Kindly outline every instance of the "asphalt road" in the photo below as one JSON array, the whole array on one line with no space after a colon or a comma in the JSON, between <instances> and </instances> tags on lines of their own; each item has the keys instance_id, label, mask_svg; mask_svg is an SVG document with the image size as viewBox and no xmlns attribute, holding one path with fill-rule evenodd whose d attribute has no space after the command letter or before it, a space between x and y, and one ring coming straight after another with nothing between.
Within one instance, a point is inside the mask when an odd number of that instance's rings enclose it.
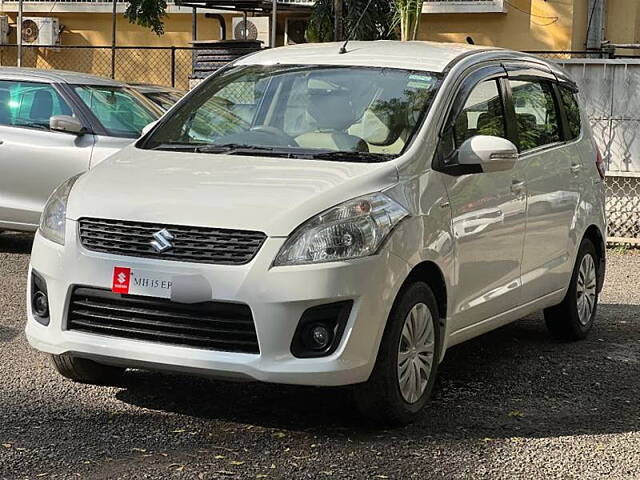
<instances>
[{"instance_id":1,"label":"asphalt road","mask_svg":"<svg viewBox=\"0 0 640 480\"><path fill-rule=\"evenodd\" d=\"M364 427L351 408L348 392L339 388L330 390L255 384L237 384L135 371L128 373L124 382L114 388L77 385L56 375L46 356L31 349L23 337L25 283L30 236L0 234L0 478L136 478L243 479L374 478L640 478L640 254L612 254L597 323L589 340L566 345L549 340L539 314L449 350L443 364L434 399L419 423L402 429L382 431Z\"/></svg>"}]
</instances>

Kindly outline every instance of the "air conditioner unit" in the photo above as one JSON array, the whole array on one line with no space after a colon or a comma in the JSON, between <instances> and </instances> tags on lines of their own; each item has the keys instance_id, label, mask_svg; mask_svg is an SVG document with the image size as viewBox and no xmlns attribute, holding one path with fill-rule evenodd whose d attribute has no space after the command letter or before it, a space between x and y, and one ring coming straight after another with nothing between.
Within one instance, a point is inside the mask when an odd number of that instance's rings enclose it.
<instances>
[{"instance_id":1,"label":"air conditioner unit","mask_svg":"<svg viewBox=\"0 0 640 480\"><path fill-rule=\"evenodd\" d=\"M307 42L305 35L309 22L307 18L287 17L285 25L285 45L293 45Z\"/></svg>"},{"instance_id":2,"label":"air conditioner unit","mask_svg":"<svg viewBox=\"0 0 640 480\"><path fill-rule=\"evenodd\" d=\"M23 43L29 45L58 45L60 40L60 26L58 18L50 17L24 17L22 23L22 27L21 31Z\"/></svg>"},{"instance_id":3,"label":"air conditioner unit","mask_svg":"<svg viewBox=\"0 0 640 480\"><path fill-rule=\"evenodd\" d=\"M9 30L9 17L6 15L0 15L0 44L8 44Z\"/></svg>"},{"instance_id":4,"label":"air conditioner unit","mask_svg":"<svg viewBox=\"0 0 640 480\"><path fill-rule=\"evenodd\" d=\"M233 40L258 40L262 41L265 47L270 46L270 17L248 17L245 24L244 18L240 17L233 17Z\"/></svg>"}]
</instances>

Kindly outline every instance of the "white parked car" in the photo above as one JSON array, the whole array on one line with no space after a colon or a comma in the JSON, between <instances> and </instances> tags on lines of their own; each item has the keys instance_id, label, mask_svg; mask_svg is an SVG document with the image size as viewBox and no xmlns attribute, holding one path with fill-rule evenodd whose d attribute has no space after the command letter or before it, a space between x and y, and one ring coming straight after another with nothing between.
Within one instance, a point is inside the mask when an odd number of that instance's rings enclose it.
<instances>
[{"instance_id":1,"label":"white parked car","mask_svg":"<svg viewBox=\"0 0 640 480\"><path fill-rule=\"evenodd\" d=\"M351 385L362 412L385 423L412 422L429 399L439 365L449 347L543 309L550 332L561 339L582 339L592 327L605 269L605 230L603 165L578 102L576 85L554 65L537 58L509 51L448 44L382 42L352 42L344 55L336 44L302 45L265 51L243 58L212 76L170 111L143 138L90 171L63 184L49 200L33 248L29 278L27 337L34 347L51 354L60 374L81 382L106 383L129 367L210 375L214 377L321 386Z\"/></svg>"},{"instance_id":2,"label":"white parked car","mask_svg":"<svg viewBox=\"0 0 640 480\"><path fill-rule=\"evenodd\" d=\"M131 143L140 136L143 127L158 118L162 112L153 104L125 85L112 80L79 73L38 69L2 67L0 71L0 230L36 231L45 202L55 188L63 181L96 165L105 158Z\"/></svg>"}]
</instances>

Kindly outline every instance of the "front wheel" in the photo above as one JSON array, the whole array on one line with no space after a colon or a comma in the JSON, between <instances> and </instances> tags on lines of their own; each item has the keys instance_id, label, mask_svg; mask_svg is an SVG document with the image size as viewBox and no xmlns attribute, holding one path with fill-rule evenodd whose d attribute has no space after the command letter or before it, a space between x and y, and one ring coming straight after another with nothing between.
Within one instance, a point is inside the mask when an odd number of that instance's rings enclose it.
<instances>
[{"instance_id":1,"label":"front wheel","mask_svg":"<svg viewBox=\"0 0 640 480\"><path fill-rule=\"evenodd\" d=\"M91 360L77 357L67 354L60 355L51 355L52 362L57 371L63 376L76 382L99 385L104 385L111 384L118 381L124 373L124 368L101 364Z\"/></svg>"},{"instance_id":2,"label":"front wheel","mask_svg":"<svg viewBox=\"0 0 640 480\"><path fill-rule=\"evenodd\" d=\"M596 315L598 300L597 280L598 276L598 256L594 245L590 240L584 239L581 243L567 293L563 301L558 305L544 310L545 321L550 334L559 340L570 341L584 339L591 329Z\"/></svg>"},{"instance_id":3,"label":"front wheel","mask_svg":"<svg viewBox=\"0 0 640 480\"><path fill-rule=\"evenodd\" d=\"M383 336L375 366L368 382L354 386L355 401L360 411L367 417L377 423L388 425L403 425L414 421L429 399L436 377L440 353L440 330L439 315L435 297L428 285L422 282L416 282L404 288L400 293L390 314Z\"/></svg>"}]
</instances>

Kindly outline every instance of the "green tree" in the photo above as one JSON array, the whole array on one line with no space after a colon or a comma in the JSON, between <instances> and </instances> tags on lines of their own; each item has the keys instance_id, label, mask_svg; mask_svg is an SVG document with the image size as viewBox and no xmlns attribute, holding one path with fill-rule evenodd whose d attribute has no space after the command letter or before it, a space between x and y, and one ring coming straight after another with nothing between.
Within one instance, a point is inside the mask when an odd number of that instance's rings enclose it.
<instances>
[{"instance_id":1,"label":"green tree","mask_svg":"<svg viewBox=\"0 0 640 480\"><path fill-rule=\"evenodd\" d=\"M164 33L164 24L163 20L166 15L167 4L166 0L129 0L124 16L132 23L135 23L144 27L149 28L156 34L161 35Z\"/></svg>"},{"instance_id":2,"label":"green tree","mask_svg":"<svg viewBox=\"0 0 640 480\"><path fill-rule=\"evenodd\" d=\"M371 4L365 13L357 29L354 30L355 26L370 0L344 0L343 9L343 29L345 36L350 34L354 40L373 40L392 39L396 37L394 26L394 11L393 2L388 0L372 0ZM334 40L334 0L317 0L312 11L307 32L307 39L311 42L328 42Z\"/></svg>"}]
</instances>

